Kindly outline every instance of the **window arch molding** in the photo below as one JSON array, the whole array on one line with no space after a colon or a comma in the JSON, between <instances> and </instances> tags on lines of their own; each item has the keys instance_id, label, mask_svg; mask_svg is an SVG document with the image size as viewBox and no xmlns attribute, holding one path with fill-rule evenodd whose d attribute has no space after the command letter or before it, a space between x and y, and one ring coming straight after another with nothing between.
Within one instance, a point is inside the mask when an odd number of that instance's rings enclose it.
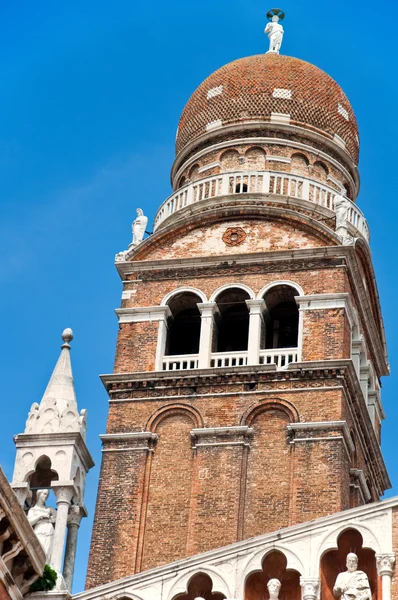
<instances>
[{"instance_id":1,"label":"window arch molding","mask_svg":"<svg viewBox=\"0 0 398 600\"><path fill-rule=\"evenodd\" d=\"M371 549L377 553L375 554L381 553L382 549L380 541L377 536L372 530L372 527L365 525L354 520L353 522L343 524L331 532L328 532L320 541L317 554L319 562L327 552L331 550L337 550L339 539L345 531L354 530L358 532L362 536L363 542L363 548Z\"/></svg>"},{"instance_id":2,"label":"window arch molding","mask_svg":"<svg viewBox=\"0 0 398 600\"><path fill-rule=\"evenodd\" d=\"M158 427L163 420L172 414L188 414L194 423L194 428L204 428L204 423L203 418L200 412L196 408L184 403L170 403L156 410L149 418L145 426L146 430L155 433Z\"/></svg>"},{"instance_id":3,"label":"window arch molding","mask_svg":"<svg viewBox=\"0 0 398 600\"><path fill-rule=\"evenodd\" d=\"M249 287L244 284L236 283L231 283L223 286L217 289L211 296L209 301L212 302L217 302L217 299L220 294L225 291L229 289L240 289L248 293L250 297L250 300L255 299L255 295L253 291Z\"/></svg>"},{"instance_id":4,"label":"window arch molding","mask_svg":"<svg viewBox=\"0 0 398 600\"><path fill-rule=\"evenodd\" d=\"M197 295L203 303L207 303L207 297L202 291L198 289L193 287L188 286L186 287L177 288L169 293L162 299L161 306L167 306L170 301L175 296L179 294L185 293L189 293Z\"/></svg>"},{"instance_id":5,"label":"window arch molding","mask_svg":"<svg viewBox=\"0 0 398 600\"><path fill-rule=\"evenodd\" d=\"M167 597L168 600L173 600L182 594L186 593L191 582L197 575L206 575L211 579L213 586L212 593L219 593L224 595L228 598L232 597L232 592L226 580L221 576L219 571L208 565L206 565L202 568L193 568L181 575L179 579L175 582Z\"/></svg>"},{"instance_id":6,"label":"window arch molding","mask_svg":"<svg viewBox=\"0 0 398 600\"><path fill-rule=\"evenodd\" d=\"M284 555L287 562L287 570L294 570L298 572L303 576L305 576L307 570L298 554L284 544L282 543L275 543L270 549L265 552L263 548L247 558L246 564L242 566L243 577L241 579L242 593L246 586L248 578L254 573L262 571L263 563L267 557L274 552L279 552Z\"/></svg>"},{"instance_id":7,"label":"window arch molding","mask_svg":"<svg viewBox=\"0 0 398 600\"><path fill-rule=\"evenodd\" d=\"M287 415L291 423L298 422L300 421L299 412L293 404L286 400L278 398L268 398L255 403L248 407L241 417L240 422L240 426L248 426L250 427L258 415L264 412L275 409L282 411Z\"/></svg>"},{"instance_id":8,"label":"window arch molding","mask_svg":"<svg viewBox=\"0 0 398 600\"><path fill-rule=\"evenodd\" d=\"M257 299L262 299L268 291L275 287L284 285L285 286L289 286L293 288L297 291L299 296L303 296L305 295L303 290L301 286L295 282L294 281L286 280L279 280L268 284L259 292L256 298Z\"/></svg>"}]
</instances>

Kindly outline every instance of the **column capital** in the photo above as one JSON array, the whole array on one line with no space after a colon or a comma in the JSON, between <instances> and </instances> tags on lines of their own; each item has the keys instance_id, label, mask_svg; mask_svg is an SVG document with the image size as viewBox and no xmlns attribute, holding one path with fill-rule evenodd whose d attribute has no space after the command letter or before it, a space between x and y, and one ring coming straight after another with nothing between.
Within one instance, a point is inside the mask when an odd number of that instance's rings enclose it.
<instances>
[{"instance_id":1,"label":"column capital","mask_svg":"<svg viewBox=\"0 0 398 600\"><path fill-rule=\"evenodd\" d=\"M87 517L87 509L82 505L72 505L69 510L68 518L67 523L69 527L74 526L79 527L82 518Z\"/></svg>"},{"instance_id":2,"label":"column capital","mask_svg":"<svg viewBox=\"0 0 398 600\"><path fill-rule=\"evenodd\" d=\"M312 578L300 577L300 584L303 590L303 600L317 600L318 596L318 591L320 586L320 582L319 578Z\"/></svg>"},{"instance_id":3,"label":"column capital","mask_svg":"<svg viewBox=\"0 0 398 600\"><path fill-rule=\"evenodd\" d=\"M51 482L51 487L56 497L56 501L57 505L60 504L70 504L74 495L77 494L77 490L72 479L69 481L55 481Z\"/></svg>"},{"instance_id":4,"label":"column capital","mask_svg":"<svg viewBox=\"0 0 398 600\"><path fill-rule=\"evenodd\" d=\"M208 302L204 303L198 303L197 305L198 309L200 312L202 317L206 317L213 316L219 312L216 302Z\"/></svg>"},{"instance_id":5,"label":"column capital","mask_svg":"<svg viewBox=\"0 0 398 600\"><path fill-rule=\"evenodd\" d=\"M262 314L264 313L266 309L266 305L264 299L251 299L245 301L247 306L249 309L250 313L258 314Z\"/></svg>"},{"instance_id":6,"label":"column capital","mask_svg":"<svg viewBox=\"0 0 398 600\"><path fill-rule=\"evenodd\" d=\"M376 557L377 568L379 576L387 575L391 577L393 575L395 562L395 553L386 553L384 554L377 554Z\"/></svg>"}]
</instances>

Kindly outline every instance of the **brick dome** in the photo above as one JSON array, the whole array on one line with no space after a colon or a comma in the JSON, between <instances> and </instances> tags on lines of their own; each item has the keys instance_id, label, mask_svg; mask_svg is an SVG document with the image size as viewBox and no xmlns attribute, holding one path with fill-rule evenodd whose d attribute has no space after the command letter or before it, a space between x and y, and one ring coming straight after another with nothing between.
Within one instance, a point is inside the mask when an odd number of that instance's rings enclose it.
<instances>
[{"instance_id":1,"label":"brick dome","mask_svg":"<svg viewBox=\"0 0 398 600\"><path fill-rule=\"evenodd\" d=\"M321 132L344 146L354 162L358 164L359 146L358 128L353 110L344 92L332 78L314 65L296 58L274 54L263 54L240 59L226 65L212 74L198 87L189 100L181 116L177 137L177 153L181 152L190 142L207 131L219 129L221 125L233 124L245 121L271 121L271 113L290 115L290 124Z\"/></svg>"}]
</instances>

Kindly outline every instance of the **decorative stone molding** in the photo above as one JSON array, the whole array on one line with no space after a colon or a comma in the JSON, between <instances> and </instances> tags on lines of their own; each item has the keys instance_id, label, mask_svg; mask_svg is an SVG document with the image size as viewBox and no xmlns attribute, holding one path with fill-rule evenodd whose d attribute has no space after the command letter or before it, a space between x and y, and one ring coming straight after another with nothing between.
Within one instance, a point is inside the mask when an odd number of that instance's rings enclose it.
<instances>
[{"instance_id":1,"label":"decorative stone molding","mask_svg":"<svg viewBox=\"0 0 398 600\"><path fill-rule=\"evenodd\" d=\"M155 306L151 307L140 307L116 309L115 312L118 317L119 324L126 323L152 322L155 321L163 321L172 316L169 306Z\"/></svg>"},{"instance_id":2,"label":"decorative stone molding","mask_svg":"<svg viewBox=\"0 0 398 600\"><path fill-rule=\"evenodd\" d=\"M253 429L247 426L237 426L235 427L227 427L211 428L193 429L191 432L191 436L194 450L201 447L224 446L235 446L250 447L250 442L253 435Z\"/></svg>"},{"instance_id":3,"label":"decorative stone molding","mask_svg":"<svg viewBox=\"0 0 398 600\"><path fill-rule=\"evenodd\" d=\"M302 588L302 600L318 600L318 593L320 586L320 580L317 578L310 578L300 577L300 584Z\"/></svg>"},{"instance_id":4,"label":"decorative stone molding","mask_svg":"<svg viewBox=\"0 0 398 600\"><path fill-rule=\"evenodd\" d=\"M349 459L356 449L351 438L349 429L346 421L327 421L325 422L290 423L287 427L288 431L291 432L292 436L290 443L293 444L300 442L309 442L328 441L332 442L339 441L343 443ZM342 435L340 436L333 435L318 437L320 436L308 435L308 432L315 432L321 430L331 430L340 431Z\"/></svg>"},{"instance_id":5,"label":"decorative stone molding","mask_svg":"<svg viewBox=\"0 0 398 600\"><path fill-rule=\"evenodd\" d=\"M300 310L303 311L315 310L344 309L345 311L351 327L355 324L357 324L357 320L350 295L347 293L337 293L335 294L324 294L301 296L295 298Z\"/></svg>"},{"instance_id":6,"label":"decorative stone molding","mask_svg":"<svg viewBox=\"0 0 398 600\"><path fill-rule=\"evenodd\" d=\"M380 576L388 575L388 576L392 577L394 570L396 557L392 552L387 554L380 554L376 555L376 559L378 574Z\"/></svg>"},{"instance_id":7,"label":"decorative stone molding","mask_svg":"<svg viewBox=\"0 0 398 600\"><path fill-rule=\"evenodd\" d=\"M101 440L106 446L102 450L103 453L110 452L121 452L144 451L148 452L153 451L154 445L157 443L158 435L151 432L129 432L127 433L105 434L99 436Z\"/></svg>"},{"instance_id":8,"label":"decorative stone molding","mask_svg":"<svg viewBox=\"0 0 398 600\"><path fill-rule=\"evenodd\" d=\"M247 237L246 233L242 227L228 227L225 231L222 237L223 242L228 246L237 246L243 243Z\"/></svg>"},{"instance_id":9,"label":"decorative stone molding","mask_svg":"<svg viewBox=\"0 0 398 600\"><path fill-rule=\"evenodd\" d=\"M359 489L361 495L364 503L371 501L371 494L368 486L366 480L363 470L357 469L350 469L350 474L353 480L353 482L349 486L354 488Z\"/></svg>"}]
</instances>

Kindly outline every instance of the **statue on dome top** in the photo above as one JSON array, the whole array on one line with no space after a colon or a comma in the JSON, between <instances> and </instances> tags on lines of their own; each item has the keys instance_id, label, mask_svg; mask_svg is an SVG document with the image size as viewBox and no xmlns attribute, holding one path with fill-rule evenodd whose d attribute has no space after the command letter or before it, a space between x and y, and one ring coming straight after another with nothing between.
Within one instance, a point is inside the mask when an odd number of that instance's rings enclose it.
<instances>
[{"instance_id":1,"label":"statue on dome top","mask_svg":"<svg viewBox=\"0 0 398 600\"><path fill-rule=\"evenodd\" d=\"M268 53L279 54L283 40L284 30L283 26L278 22L283 20L285 16L284 12L280 9L272 9L267 13L267 17L270 21L267 25L265 29L264 33L268 35L270 42L270 47Z\"/></svg>"}]
</instances>

